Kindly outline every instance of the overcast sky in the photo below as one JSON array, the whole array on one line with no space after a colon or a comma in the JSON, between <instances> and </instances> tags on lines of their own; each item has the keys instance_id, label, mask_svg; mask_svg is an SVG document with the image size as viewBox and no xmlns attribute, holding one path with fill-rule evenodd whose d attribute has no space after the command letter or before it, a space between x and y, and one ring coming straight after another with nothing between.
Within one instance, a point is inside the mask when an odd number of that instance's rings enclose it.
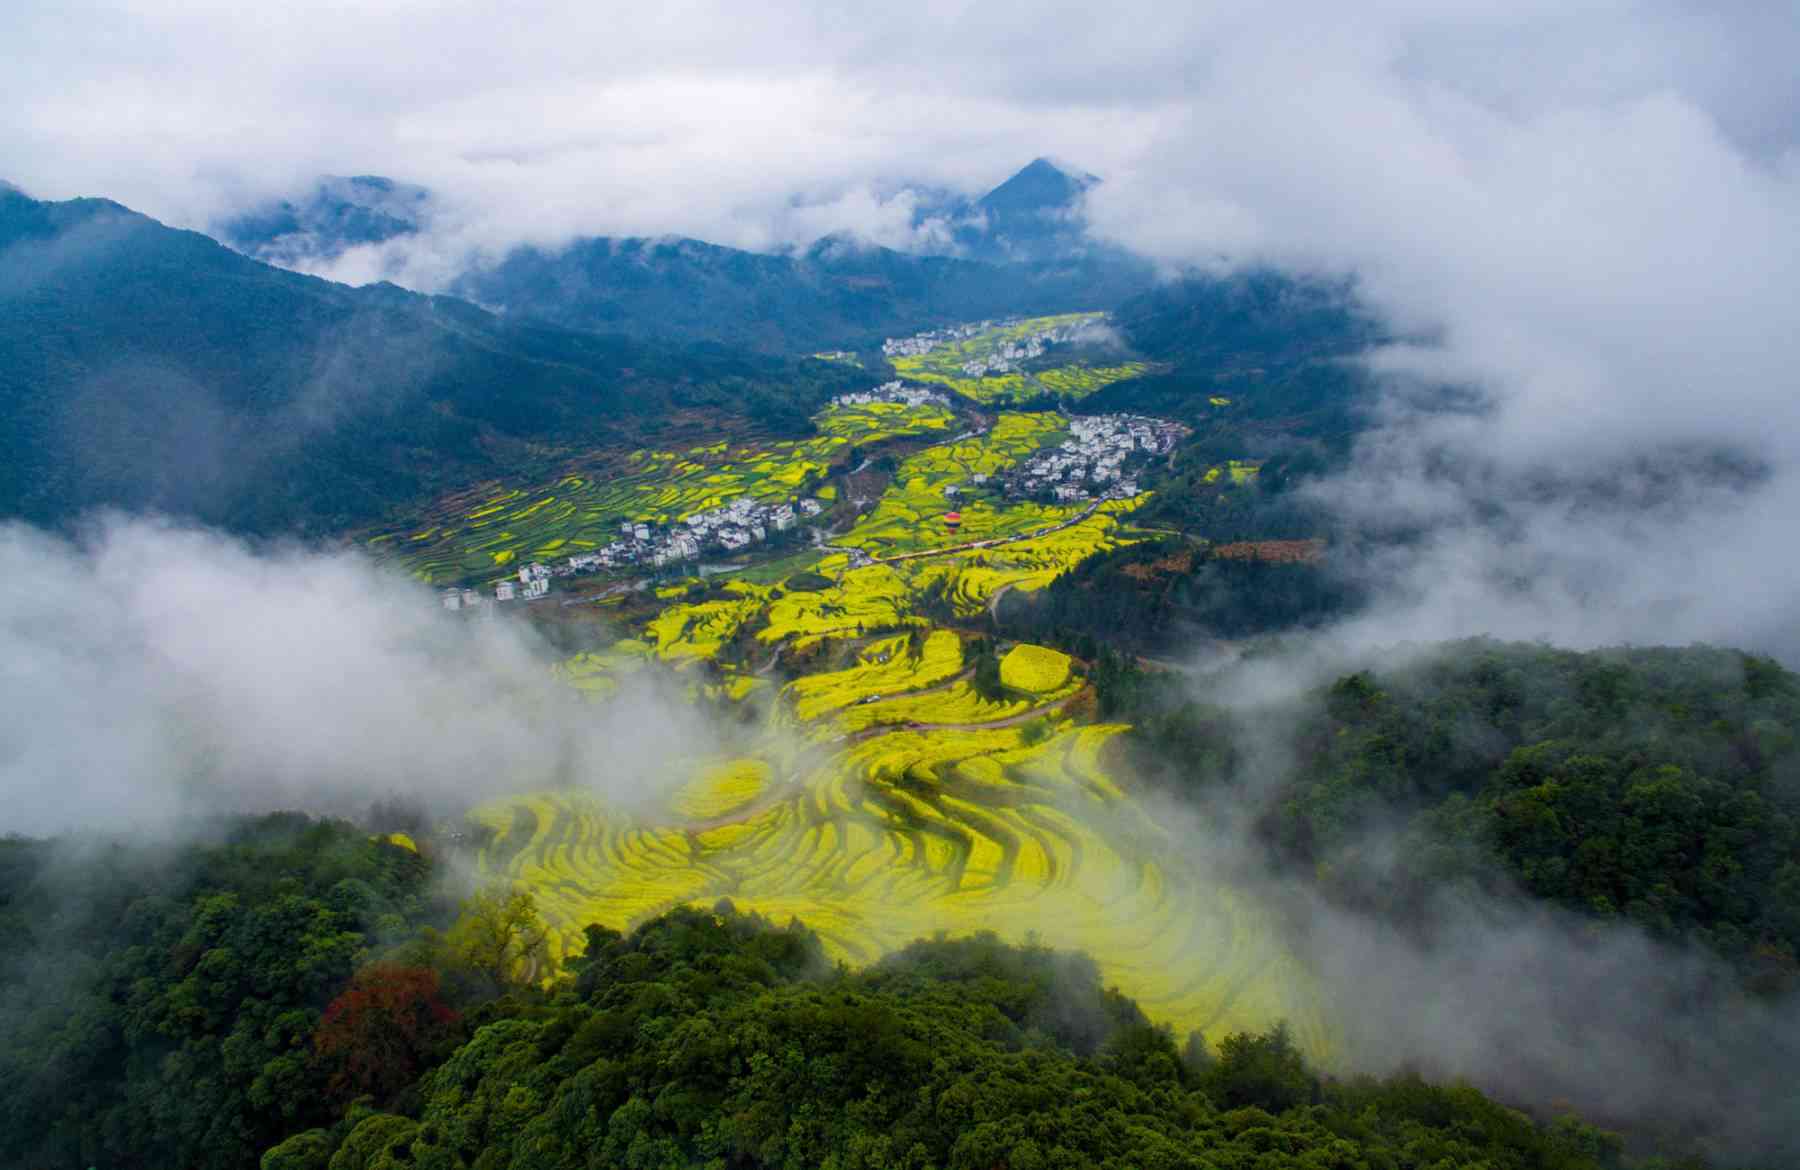
<instances>
[{"instance_id":1,"label":"overcast sky","mask_svg":"<svg viewBox=\"0 0 1800 1170\"><path fill-rule=\"evenodd\" d=\"M1795 638L1800 560L1791 550L1800 460L1800 231L1800 23L1789 4L1539 0L1362 3L834 4L230 3L16 1L0 6L0 173L42 198L103 194L185 226L322 174L380 173L430 186L444 200L440 229L405 256L352 256L338 276L396 275L419 288L441 281L469 250L588 234L680 233L748 247L775 247L841 228L903 246L909 229L908 181L980 192L1042 153L1104 176L1088 207L1096 231L1175 266L1267 262L1358 275L1369 302L1404 326L1439 330L1438 349L1382 355L1396 386L1451 379L1482 390L1493 408L1484 420L1442 420L1407 409L1402 395L1332 498L1373 518L1431 517L1439 535L1411 560L1381 567L1412 587L1394 595L1406 630L1606 638ZM1761 487L1735 494L1687 473L1696 455L1722 446L1762 472ZM1617 491L1611 502L1552 490L1584 474ZM1494 589L1506 575L1531 577L1532 591ZM1489 524L1493 500L1505 502L1509 526Z\"/></svg>"}]
</instances>

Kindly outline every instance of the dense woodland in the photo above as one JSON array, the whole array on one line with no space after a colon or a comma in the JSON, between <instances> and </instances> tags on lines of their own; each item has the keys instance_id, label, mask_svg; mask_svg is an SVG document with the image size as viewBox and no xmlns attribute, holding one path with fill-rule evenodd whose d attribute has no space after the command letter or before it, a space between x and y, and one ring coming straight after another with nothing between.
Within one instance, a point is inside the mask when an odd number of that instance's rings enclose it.
<instances>
[{"instance_id":1,"label":"dense woodland","mask_svg":"<svg viewBox=\"0 0 1800 1170\"><path fill-rule=\"evenodd\" d=\"M1136 722L1131 748L1137 771L1178 790L1251 783L1273 759L1283 780L1267 800L1259 831L1280 865L1311 875L1333 898L1399 922L1423 923L1431 901L1462 884L1501 896L1518 892L1599 918L1628 920L1664 940L1696 942L1738 965L1752 985L1772 992L1793 987L1800 966L1800 679L1770 660L1719 649L1621 649L1586 653L1477 640L1436 648L1409 665L1351 673L1281 711L1235 712L1194 700L1193 691L1110 653L1094 669L1102 714Z\"/></svg>"},{"instance_id":2,"label":"dense woodland","mask_svg":"<svg viewBox=\"0 0 1800 1170\"><path fill-rule=\"evenodd\" d=\"M527 898L481 893L452 909L431 901L426 860L348 825L283 815L234 825L216 841L163 850L97 844L84 852L13 840L3 850L6 1044L0 1055L0 1158L6 1165L364 1170L400 1167L989 1166L1377 1166L1612 1167L1626 1164L1618 1140L1572 1119L1536 1122L1459 1085L1321 1078L1277 1029L1263 1035L1178 1039L1152 1026L1132 1003L1102 987L1089 960L983 938L919 943L859 974L832 967L802 924L780 927L729 908L677 910L626 935L595 926L584 954L554 983L540 984L542 940Z\"/></svg>"},{"instance_id":3,"label":"dense woodland","mask_svg":"<svg viewBox=\"0 0 1800 1170\"><path fill-rule=\"evenodd\" d=\"M1362 604L1362 590L1347 575L1334 571L1323 553L1318 563L1285 563L1218 555L1209 545L1173 538L1130 546L1087 561L1034 594L1005 594L995 612L999 631L1015 639L1061 645L1085 658L1093 658L1102 642L1116 650L1156 657L1211 640L1236 639L1321 624Z\"/></svg>"}]
</instances>

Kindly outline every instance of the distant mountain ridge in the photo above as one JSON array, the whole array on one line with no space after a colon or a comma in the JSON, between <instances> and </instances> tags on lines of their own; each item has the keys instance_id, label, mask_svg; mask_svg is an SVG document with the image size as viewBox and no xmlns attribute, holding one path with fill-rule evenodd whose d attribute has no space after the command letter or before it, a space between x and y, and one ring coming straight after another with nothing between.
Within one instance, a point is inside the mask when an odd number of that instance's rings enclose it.
<instances>
[{"instance_id":1,"label":"distant mountain ridge","mask_svg":"<svg viewBox=\"0 0 1800 1170\"><path fill-rule=\"evenodd\" d=\"M335 532L379 518L390 507L492 476L536 468L566 452L669 432L686 412L756 419L761 427L803 431L820 400L868 377L827 363L782 361L725 351L558 330L500 318L454 298L421 296L389 285L352 288L261 264L196 233L175 230L105 199L38 202L16 192L0 192L0 515L57 525L100 506L161 510L248 532Z\"/></svg>"},{"instance_id":2,"label":"distant mountain ridge","mask_svg":"<svg viewBox=\"0 0 1800 1170\"><path fill-rule=\"evenodd\" d=\"M914 219L948 225L939 235L954 255L905 253L835 234L794 253L750 252L687 238L581 237L560 248L516 247L495 262L467 268L445 290L499 312L567 328L685 341L704 340L786 355L821 348L874 348L887 336L984 317L1079 308L1111 308L1154 283L1148 263L1087 241L1079 200L1099 179L1038 159L978 199L924 190ZM353 248L407 237L430 229L433 196L424 188L373 175L321 178L312 189L223 220L213 227L216 238L247 255L284 267L315 270Z\"/></svg>"},{"instance_id":3,"label":"distant mountain ridge","mask_svg":"<svg viewBox=\"0 0 1800 1170\"><path fill-rule=\"evenodd\" d=\"M568 328L614 331L636 336L722 342L771 353L793 353L825 348L874 348L886 337L961 321L1019 313L1111 308L1151 286L1155 276L1149 265L1120 258L1066 260L1004 265L942 256L916 256L839 237L826 237L795 256L753 253L688 239L658 240L600 238L580 239L561 249L516 248L494 267L467 272L452 284L451 292L499 311Z\"/></svg>"}]
</instances>

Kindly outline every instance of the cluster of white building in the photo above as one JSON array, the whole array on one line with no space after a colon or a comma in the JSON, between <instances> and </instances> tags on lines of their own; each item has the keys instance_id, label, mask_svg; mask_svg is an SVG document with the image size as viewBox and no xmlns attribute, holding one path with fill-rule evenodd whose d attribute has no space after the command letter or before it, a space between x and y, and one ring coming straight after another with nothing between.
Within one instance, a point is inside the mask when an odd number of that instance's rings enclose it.
<instances>
[{"instance_id":1,"label":"cluster of white building","mask_svg":"<svg viewBox=\"0 0 1800 1170\"><path fill-rule=\"evenodd\" d=\"M866 405L873 403L898 403L915 407L936 405L948 408L951 403L946 395L922 387L908 386L897 380L884 383L868 391L853 392L837 396L831 400L831 405L838 406Z\"/></svg>"},{"instance_id":2,"label":"cluster of white building","mask_svg":"<svg viewBox=\"0 0 1800 1170\"><path fill-rule=\"evenodd\" d=\"M484 606L516 600L534 600L547 595L553 570L540 563L531 563L518 569L515 579L504 579L495 583L492 600L473 589L451 588L440 592L441 602L446 610L479 609Z\"/></svg>"},{"instance_id":3,"label":"cluster of white building","mask_svg":"<svg viewBox=\"0 0 1800 1170\"><path fill-rule=\"evenodd\" d=\"M1004 482L1009 494L1035 496L1047 491L1059 502L1089 499L1097 492L1109 498L1129 498L1139 493L1138 483L1131 473L1134 466L1171 450L1189 428L1169 420L1126 414L1078 416L1070 421L1070 438L1055 448L1039 451L1007 475Z\"/></svg>"},{"instance_id":4,"label":"cluster of white building","mask_svg":"<svg viewBox=\"0 0 1800 1170\"><path fill-rule=\"evenodd\" d=\"M1095 322L1085 319L1047 328L1006 341L984 357L972 358L961 365L961 372L971 377L1013 372L1022 363L1042 356L1049 346L1079 340L1084 330L1093 330ZM900 339L886 339L883 344L883 354L889 357L924 355L934 350L993 329L1019 325L1023 318L1011 318L1000 322L984 321L935 330Z\"/></svg>"},{"instance_id":5,"label":"cluster of white building","mask_svg":"<svg viewBox=\"0 0 1800 1170\"><path fill-rule=\"evenodd\" d=\"M904 338L890 338L884 340L882 349L885 357L920 356L942 346L970 338L995 327L1011 323L1007 321L997 322L984 320L923 332Z\"/></svg>"},{"instance_id":6,"label":"cluster of white building","mask_svg":"<svg viewBox=\"0 0 1800 1170\"><path fill-rule=\"evenodd\" d=\"M599 549L569 556L551 566L533 562L520 568L515 577L495 582L491 599L472 589L449 588L439 594L445 608L453 611L518 600L533 600L547 595L550 579L637 565L663 566L680 561L696 559L702 552L718 548L731 553L767 539L770 533L791 529L802 519L820 515L825 505L815 497L773 504L761 504L749 497L741 497L730 504L691 514L678 523L664 527L644 521L625 521L620 526L620 538Z\"/></svg>"},{"instance_id":7,"label":"cluster of white building","mask_svg":"<svg viewBox=\"0 0 1800 1170\"><path fill-rule=\"evenodd\" d=\"M564 562L569 572L593 572L635 564L658 566L696 558L704 551L717 548L732 553L767 539L770 533L790 530L803 517L817 516L823 509L823 502L813 498L770 504L760 503L750 497L741 497L726 505L693 513L666 528L639 521L621 523L621 538L594 552L571 556Z\"/></svg>"}]
</instances>

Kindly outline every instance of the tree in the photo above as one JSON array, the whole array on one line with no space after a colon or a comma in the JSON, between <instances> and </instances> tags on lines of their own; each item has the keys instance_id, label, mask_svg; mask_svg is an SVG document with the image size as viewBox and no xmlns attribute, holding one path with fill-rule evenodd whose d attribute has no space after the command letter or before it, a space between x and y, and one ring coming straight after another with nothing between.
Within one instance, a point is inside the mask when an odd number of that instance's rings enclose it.
<instances>
[{"instance_id":1,"label":"tree","mask_svg":"<svg viewBox=\"0 0 1800 1170\"><path fill-rule=\"evenodd\" d=\"M1220 1108L1233 1109L1254 1106L1276 1114L1306 1103L1317 1095L1318 1087L1283 1022L1261 1035L1233 1034L1220 1043L1217 1061L1202 1074L1201 1087Z\"/></svg>"},{"instance_id":2,"label":"tree","mask_svg":"<svg viewBox=\"0 0 1800 1170\"><path fill-rule=\"evenodd\" d=\"M538 915L534 898L529 892L513 890L504 885L496 885L477 892L461 904L460 915L445 936L445 948L452 963L486 977L499 988L528 986L547 975L548 944L547 930Z\"/></svg>"},{"instance_id":3,"label":"tree","mask_svg":"<svg viewBox=\"0 0 1800 1170\"><path fill-rule=\"evenodd\" d=\"M315 1057L328 1068L331 1093L341 1101L369 1093L384 1101L412 1082L456 1038L457 1015L440 999L438 974L430 969L381 962L359 969L348 988L328 1006L314 1035Z\"/></svg>"}]
</instances>

